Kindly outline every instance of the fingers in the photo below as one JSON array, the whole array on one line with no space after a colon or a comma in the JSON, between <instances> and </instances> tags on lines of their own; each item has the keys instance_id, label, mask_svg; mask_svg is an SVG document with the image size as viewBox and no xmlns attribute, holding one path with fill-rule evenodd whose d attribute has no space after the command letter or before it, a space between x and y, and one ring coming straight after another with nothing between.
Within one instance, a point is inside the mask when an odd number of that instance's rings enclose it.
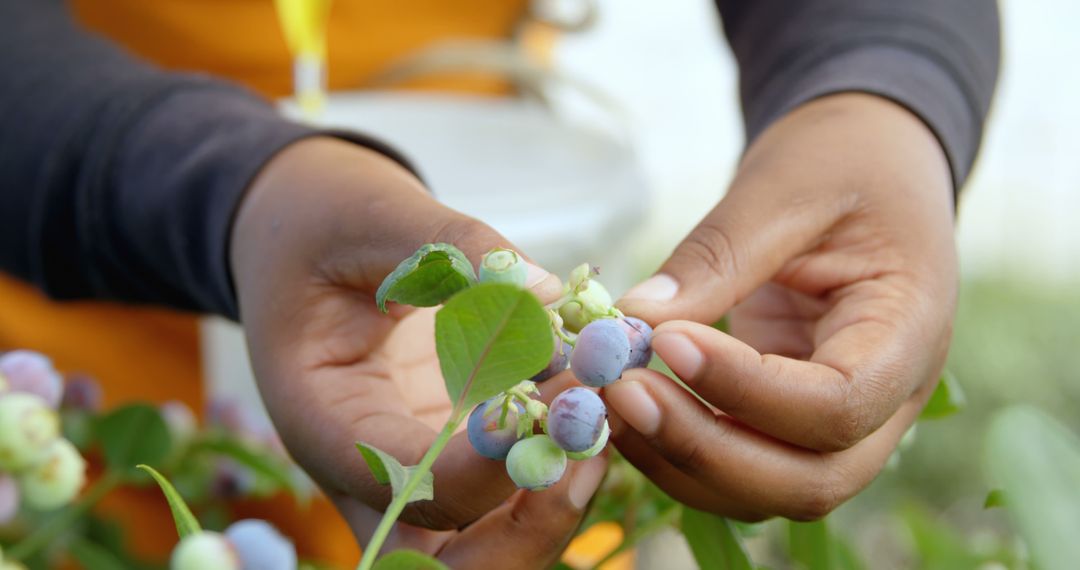
<instances>
[{"instance_id":1,"label":"fingers","mask_svg":"<svg viewBox=\"0 0 1080 570\"><path fill-rule=\"evenodd\" d=\"M501 568L516 570L547 568L557 560L574 534L585 514L589 502L601 483L607 467L607 459L604 454L582 462L572 462L561 482L546 490L537 492L520 491L504 504L469 526L445 545L438 557L451 568L486 568L494 564Z\"/></svg>"},{"instance_id":2,"label":"fingers","mask_svg":"<svg viewBox=\"0 0 1080 570\"><path fill-rule=\"evenodd\" d=\"M787 261L814 246L832 225L846 213L850 206L842 200L821 199L821 189L811 187L812 183L801 173L787 169L758 169L745 162L726 196L676 248L657 274L628 291L617 304L621 310L655 324L674 319L684 319L708 323L716 322L733 306L778 272ZM753 164L752 153L746 161Z\"/></svg>"},{"instance_id":3,"label":"fingers","mask_svg":"<svg viewBox=\"0 0 1080 570\"><path fill-rule=\"evenodd\" d=\"M603 391L610 408L629 428L613 434L613 439L619 450L658 485L693 506L735 517L753 520L763 515L778 515L799 520L810 520L822 517L870 483L885 463L903 434L915 419L928 391L924 390L903 405L898 413L873 434L847 450L839 452L818 452L794 446L758 432L728 416L715 413L665 376L650 370L638 370ZM676 471L694 480L696 486L687 485L684 479L671 477Z\"/></svg>"},{"instance_id":4,"label":"fingers","mask_svg":"<svg viewBox=\"0 0 1080 570\"><path fill-rule=\"evenodd\" d=\"M918 301L879 282L864 282L850 287L846 295L814 326L815 348L808 361L771 354L761 354L750 345L710 327L686 321L671 321L656 328L652 348L692 390L721 411L766 434L811 449L834 451L851 447L883 424L917 388L939 373L949 340L946 314L934 317L916 309Z\"/></svg>"}]
</instances>

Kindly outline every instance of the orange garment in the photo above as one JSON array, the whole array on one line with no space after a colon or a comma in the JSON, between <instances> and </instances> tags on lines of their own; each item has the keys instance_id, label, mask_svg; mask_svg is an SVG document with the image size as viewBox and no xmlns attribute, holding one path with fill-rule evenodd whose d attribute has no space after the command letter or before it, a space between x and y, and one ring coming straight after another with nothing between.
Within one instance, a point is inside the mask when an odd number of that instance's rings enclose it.
<instances>
[{"instance_id":1,"label":"orange garment","mask_svg":"<svg viewBox=\"0 0 1080 570\"><path fill-rule=\"evenodd\" d=\"M196 317L171 312L94 303L53 303L19 282L0 276L0 348L23 347L49 354L62 371L81 371L94 375L103 383L107 408L130 401L161 402L172 399L183 401L199 412L204 408ZM286 96L291 90L291 63L271 0L76 0L71 4L80 21L139 55L168 69L206 72L237 81L271 98ZM333 0L328 36L329 80L330 89L355 89L395 60L444 38L507 38L524 14L525 0ZM291 500L281 498L261 504L241 506L236 514L268 518L295 540L302 556L344 568L356 563L359 553L349 529L328 503L320 501L302 512ZM129 549L138 556L164 561L176 540L167 506L155 489L114 492L101 503L98 514L124 524ZM498 78L480 76L427 78L410 86L486 92L505 92L506 84Z\"/></svg>"}]
</instances>

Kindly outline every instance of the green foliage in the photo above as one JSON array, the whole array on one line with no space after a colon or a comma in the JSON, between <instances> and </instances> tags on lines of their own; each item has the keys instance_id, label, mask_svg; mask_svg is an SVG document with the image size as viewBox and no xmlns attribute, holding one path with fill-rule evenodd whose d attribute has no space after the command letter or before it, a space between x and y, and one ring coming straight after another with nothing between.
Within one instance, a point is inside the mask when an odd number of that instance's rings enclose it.
<instances>
[{"instance_id":1,"label":"green foliage","mask_svg":"<svg viewBox=\"0 0 1080 570\"><path fill-rule=\"evenodd\" d=\"M413 550L397 550L379 559L374 566L374 570L450 570L450 568L441 562L423 553Z\"/></svg>"},{"instance_id":2,"label":"green foliage","mask_svg":"<svg viewBox=\"0 0 1080 570\"><path fill-rule=\"evenodd\" d=\"M443 243L423 245L411 256L399 264L396 268L382 283L376 293L376 302L380 310L386 312L386 302L391 301L419 307L426 307L439 305L460 291L476 284L477 280L472 265L463 253L454 246Z\"/></svg>"},{"instance_id":3,"label":"green foliage","mask_svg":"<svg viewBox=\"0 0 1080 570\"><path fill-rule=\"evenodd\" d=\"M988 509L1005 506L1006 502L1005 496L1003 491L999 489L993 489L987 494L983 505L984 509Z\"/></svg>"},{"instance_id":4,"label":"green foliage","mask_svg":"<svg viewBox=\"0 0 1080 570\"><path fill-rule=\"evenodd\" d=\"M151 406L142 404L133 404L118 409L99 419L95 427L96 436L103 449L107 465L111 469L120 473L127 473L134 465L142 463L147 464L158 463L165 459L170 453L171 438L167 426L157 409Z\"/></svg>"},{"instance_id":5,"label":"green foliage","mask_svg":"<svg viewBox=\"0 0 1080 570\"><path fill-rule=\"evenodd\" d=\"M378 483L382 485L391 484L393 496L397 497L402 491L410 476L416 468L404 466L391 455L363 442L357 442L356 446ZM434 475L430 472L424 472L419 484L411 495L405 501L410 502L434 499Z\"/></svg>"},{"instance_id":6,"label":"green foliage","mask_svg":"<svg viewBox=\"0 0 1080 570\"><path fill-rule=\"evenodd\" d=\"M1059 423L1038 409L1028 406L1013 406L999 413L992 421L986 441L986 462L989 473L1000 485L1009 498L1005 508L1030 550L1033 561L1043 570L1075 568L1080 556L1080 541L1075 540L1080 527L1080 440Z\"/></svg>"},{"instance_id":7,"label":"green foliage","mask_svg":"<svg viewBox=\"0 0 1080 570\"><path fill-rule=\"evenodd\" d=\"M714 570L753 570L754 566L734 524L726 518L684 507L682 515L681 528L700 568Z\"/></svg>"},{"instance_id":8,"label":"green foliage","mask_svg":"<svg viewBox=\"0 0 1080 570\"><path fill-rule=\"evenodd\" d=\"M801 565L804 570L829 570L833 568L831 561L830 536L825 519L816 522L802 523L788 521L788 548L791 559Z\"/></svg>"},{"instance_id":9,"label":"green foliage","mask_svg":"<svg viewBox=\"0 0 1080 570\"><path fill-rule=\"evenodd\" d=\"M507 284L481 284L457 294L437 312L435 326L436 348L441 369L450 399L458 410L467 409L527 379L546 366L554 350L548 314L532 293Z\"/></svg>"},{"instance_id":10,"label":"green foliage","mask_svg":"<svg viewBox=\"0 0 1080 570\"><path fill-rule=\"evenodd\" d=\"M82 539L74 542L70 548L70 553L82 566L88 570L127 570L125 563L108 550L101 546L89 541Z\"/></svg>"},{"instance_id":11,"label":"green foliage","mask_svg":"<svg viewBox=\"0 0 1080 570\"><path fill-rule=\"evenodd\" d=\"M954 529L938 520L924 508L909 503L898 510L900 519L906 526L910 534L918 561L918 567L927 570L973 570L979 567L984 561L983 557L973 554L961 535Z\"/></svg>"},{"instance_id":12,"label":"green foliage","mask_svg":"<svg viewBox=\"0 0 1080 570\"><path fill-rule=\"evenodd\" d=\"M154 469L147 465L140 464L136 467L148 473L156 481L163 493L169 505L174 518L176 529L180 539L201 531L201 526L183 499L169 481Z\"/></svg>"},{"instance_id":13,"label":"green foliage","mask_svg":"<svg viewBox=\"0 0 1080 570\"><path fill-rule=\"evenodd\" d=\"M955 376L949 371L945 369L931 397L921 413L920 419L937 419L947 417L962 410L966 405L966 398Z\"/></svg>"},{"instance_id":14,"label":"green foliage","mask_svg":"<svg viewBox=\"0 0 1080 570\"><path fill-rule=\"evenodd\" d=\"M299 489L287 463L268 453L250 447L234 438L213 435L195 440L189 449L189 453L195 454L208 452L229 458L272 482L277 487L286 489L295 496L300 497L304 495L303 491Z\"/></svg>"}]
</instances>

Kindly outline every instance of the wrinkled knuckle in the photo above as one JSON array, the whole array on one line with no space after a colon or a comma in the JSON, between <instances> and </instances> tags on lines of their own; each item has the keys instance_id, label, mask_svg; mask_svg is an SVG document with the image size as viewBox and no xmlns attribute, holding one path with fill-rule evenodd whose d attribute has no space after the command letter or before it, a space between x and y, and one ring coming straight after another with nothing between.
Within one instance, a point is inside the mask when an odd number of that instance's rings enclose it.
<instances>
[{"instance_id":1,"label":"wrinkled knuckle","mask_svg":"<svg viewBox=\"0 0 1080 570\"><path fill-rule=\"evenodd\" d=\"M866 428L865 413L861 408L846 406L836 410L831 414L824 433L818 446L818 450L831 452L847 450L859 443L866 435Z\"/></svg>"},{"instance_id":2,"label":"wrinkled knuckle","mask_svg":"<svg viewBox=\"0 0 1080 570\"><path fill-rule=\"evenodd\" d=\"M675 467L684 472L689 473L703 473L709 471L711 464L711 455L708 449L702 442L694 440L689 440L679 445L670 451L668 455L668 459Z\"/></svg>"},{"instance_id":3,"label":"wrinkled knuckle","mask_svg":"<svg viewBox=\"0 0 1080 570\"><path fill-rule=\"evenodd\" d=\"M783 515L794 521L807 522L819 520L828 515L843 503L843 497L836 482L827 478L805 490L797 500L791 505L789 511Z\"/></svg>"},{"instance_id":4,"label":"wrinkled knuckle","mask_svg":"<svg viewBox=\"0 0 1080 570\"><path fill-rule=\"evenodd\" d=\"M740 265L740 256L735 242L724 228L718 224L704 221L683 241L683 250L692 257L718 276L725 278L738 274Z\"/></svg>"},{"instance_id":5,"label":"wrinkled knuckle","mask_svg":"<svg viewBox=\"0 0 1080 570\"><path fill-rule=\"evenodd\" d=\"M521 537L528 537L531 544L541 552L556 552L562 549L564 539L569 529L573 528L577 520L576 516L569 520L565 509L560 509L558 514L548 513L544 516L539 516L530 509L523 508L521 501L510 510L507 522L503 527L504 536L512 540L521 540Z\"/></svg>"}]
</instances>

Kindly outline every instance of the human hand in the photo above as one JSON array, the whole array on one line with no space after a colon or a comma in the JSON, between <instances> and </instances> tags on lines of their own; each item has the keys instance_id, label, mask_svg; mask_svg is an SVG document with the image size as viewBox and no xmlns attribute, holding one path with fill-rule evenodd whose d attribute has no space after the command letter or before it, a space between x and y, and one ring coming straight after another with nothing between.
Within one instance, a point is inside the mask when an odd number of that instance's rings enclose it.
<instances>
[{"instance_id":1,"label":"human hand","mask_svg":"<svg viewBox=\"0 0 1080 570\"><path fill-rule=\"evenodd\" d=\"M886 100L865 94L838 94L807 103L770 127L749 149L726 196L678 247L656 276L628 292L618 307L655 325L654 350L708 406L661 373L637 369L605 389L616 447L670 495L696 508L750 521L776 515L802 520L822 517L873 481L933 391L949 346L957 289L951 181L943 151L932 133L910 112ZM701 323L714 323L727 313L731 335Z\"/></svg>"},{"instance_id":2,"label":"human hand","mask_svg":"<svg viewBox=\"0 0 1080 570\"><path fill-rule=\"evenodd\" d=\"M405 465L415 465L430 446L452 408L444 388L434 348L433 310L393 306L385 316L375 307L374 294L384 277L425 242L453 243L475 262L492 247L510 247L506 240L488 226L437 203L411 173L381 154L334 139L314 138L291 145L269 163L254 182L235 220L231 250L233 272L252 363L264 402L287 448L335 503L362 542L370 536L390 499L389 489L375 482L353 444L359 439L393 455ZM517 493L502 463L478 456L462 432L454 437L434 465L435 500L412 503L404 512L396 533L390 540L391 547L409 547L435 554L457 566L483 565L475 556L493 557L528 569L553 562L571 537L603 475L603 457L574 466L560 484L540 494ZM541 300L553 300L561 294L560 280L531 265L527 283Z\"/></svg>"}]
</instances>

